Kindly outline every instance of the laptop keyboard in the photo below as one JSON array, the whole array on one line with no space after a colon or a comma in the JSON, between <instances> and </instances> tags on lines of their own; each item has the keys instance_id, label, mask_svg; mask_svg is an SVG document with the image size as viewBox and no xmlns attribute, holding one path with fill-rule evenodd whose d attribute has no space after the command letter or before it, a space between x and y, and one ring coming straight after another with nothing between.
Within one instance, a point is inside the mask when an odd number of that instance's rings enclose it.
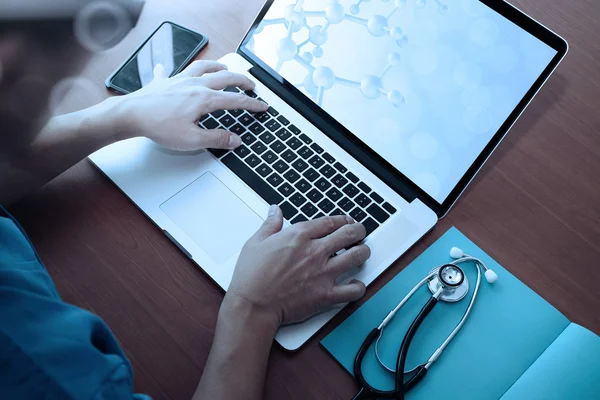
<instances>
[{"instance_id":1,"label":"laptop keyboard","mask_svg":"<svg viewBox=\"0 0 600 400\"><path fill-rule=\"evenodd\" d=\"M211 153L248 185L269 204L279 204L285 218L292 224L319 218L326 215L349 215L365 226L368 236L393 215L397 212L396 208L362 181L354 174L272 107L265 112L251 113L243 110L219 111L206 115L200 121L200 126L209 129L223 128L240 136L243 144L233 151L216 149L208 149ZM258 97L253 91L246 91L247 96ZM227 88L226 91L239 92L238 88Z\"/></svg>"}]
</instances>

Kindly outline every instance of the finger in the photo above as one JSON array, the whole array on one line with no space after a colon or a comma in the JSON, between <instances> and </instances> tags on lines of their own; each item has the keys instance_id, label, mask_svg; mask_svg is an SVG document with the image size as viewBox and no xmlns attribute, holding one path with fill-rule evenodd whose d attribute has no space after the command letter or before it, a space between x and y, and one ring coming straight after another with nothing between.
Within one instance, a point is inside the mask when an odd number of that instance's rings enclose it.
<instances>
[{"instance_id":1,"label":"finger","mask_svg":"<svg viewBox=\"0 0 600 400\"><path fill-rule=\"evenodd\" d=\"M206 87L215 90L221 90L230 87L237 87L246 90L253 90L255 87L255 83L244 75L227 71L221 71L211 74L207 74L202 77L202 81Z\"/></svg>"},{"instance_id":2,"label":"finger","mask_svg":"<svg viewBox=\"0 0 600 400\"><path fill-rule=\"evenodd\" d=\"M336 277L337 277L350 270L364 264L371 256L371 250L367 245L363 244L353 247L337 256L330 258L327 264L327 269Z\"/></svg>"},{"instance_id":3,"label":"finger","mask_svg":"<svg viewBox=\"0 0 600 400\"><path fill-rule=\"evenodd\" d=\"M267 110L269 106L263 102L241 93L219 92L213 92L211 95L209 104L203 104L204 107L208 106L210 108L209 112L220 110L234 110L238 109L245 110L252 112L262 112Z\"/></svg>"},{"instance_id":4,"label":"finger","mask_svg":"<svg viewBox=\"0 0 600 400\"><path fill-rule=\"evenodd\" d=\"M158 63L154 68L153 73L153 77L155 81L166 79L168 78L168 74L165 68L162 64Z\"/></svg>"},{"instance_id":5,"label":"finger","mask_svg":"<svg viewBox=\"0 0 600 400\"><path fill-rule=\"evenodd\" d=\"M269 209L267 218L257 232L253 236L250 240L255 240L261 242L265 240L269 237L281 231L283 224L283 215L281 209L276 205L272 205Z\"/></svg>"},{"instance_id":6,"label":"finger","mask_svg":"<svg viewBox=\"0 0 600 400\"><path fill-rule=\"evenodd\" d=\"M330 235L322 239L323 242L326 249L329 253L333 254L344 248L349 248L365 238L366 234L366 229L361 223L354 223L352 224L346 224L338 229Z\"/></svg>"},{"instance_id":7,"label":"finger","mask_svg":"<svg viewBox=\"0 0 600 400\"><path fill-rule=\"evenodd\" d=\"M235 149L241 145L241 138L237 135L222 129L215 129L213 130L201 130L198 134L195 141L196 145L195 144L196 149L205 149L209 148L214 149Z\"/></svg>"},{"instance_id":8,"label":"finger","mask_svg":"<svg viewBox=\"0 0 600 400\"><path fill-rule=\"evenodd\" d=\"M309 221L303 223L303 228L307 233L311 239L319 239L327 236L335 232L343 226L354 223L354 221L351 217L345 216L328 216Z\"/></svg>"},{"instance_id":9,"label":"finger","mask_svg":"<svg viewBox=\"0 0 600 400\"><path fill-rule=\"evenodd\" d=\"M189 65L186 69L179 74L179 76L186 77L200 77L208 73L215 73L221 71L227 70L227 66L218 62L214 61L208 61L203 60L199 61L195 61Z\"/></svg>"},{"instance_id":10,"label":"finger","mask_svg":"<svg viewBox=\"0 0 600 400\"><path fill-rule=\"evenodd\" d=\"M356 280L352 280L350 283L346 284L337 285L332 288L331 297L332 302L336 304L345 303L355 301L363 297L366 291L366 287L364 283L360 281Z\"/></svg>"}]
</instances>

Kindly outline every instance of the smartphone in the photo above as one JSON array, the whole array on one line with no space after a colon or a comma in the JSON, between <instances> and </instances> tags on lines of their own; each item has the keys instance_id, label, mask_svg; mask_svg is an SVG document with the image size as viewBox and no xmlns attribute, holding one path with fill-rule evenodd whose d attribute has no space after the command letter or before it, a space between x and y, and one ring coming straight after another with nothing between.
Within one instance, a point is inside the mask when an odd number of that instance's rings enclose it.
<instances>
[{"instance_id":1,"label":"smartphone","mask_svg":"<svg viewBox=\"0 0 600 400\"><path fill-rule=\"evenodd\" d=\"M126 94L135 92L150 83L153 79L155 65L162 64L170 76L174 76L183 70L198 54L208 44L208 38L204 35L193 31L171 22L163 22L119 68L108 77L105 83L106 87L119 93Z\"/></svg>"}]
</instances>

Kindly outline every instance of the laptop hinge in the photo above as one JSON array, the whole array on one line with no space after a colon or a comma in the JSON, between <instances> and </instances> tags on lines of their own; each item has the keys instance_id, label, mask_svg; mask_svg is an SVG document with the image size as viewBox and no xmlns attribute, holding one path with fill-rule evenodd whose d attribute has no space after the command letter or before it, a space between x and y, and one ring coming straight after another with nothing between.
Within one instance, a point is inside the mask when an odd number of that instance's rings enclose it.
<instances>
[{"instance_id":1,"label":"laptop hinge","mask_svg":"<svg viewBox=\"0 0 600 400\"><path fill-rule=\"evenodd\" d=\"M418 197L415 191L411 189L409 181L404 177L397 173L391 171L374 158L367 153L372 150L367 150L363 144L346 135L315 110L310 105L304 102L283 84L273 77L268 72L254 65L249 72L278 96L337 144L373 173L408 202L410 203Z\"/></svg>"}]
</instances>

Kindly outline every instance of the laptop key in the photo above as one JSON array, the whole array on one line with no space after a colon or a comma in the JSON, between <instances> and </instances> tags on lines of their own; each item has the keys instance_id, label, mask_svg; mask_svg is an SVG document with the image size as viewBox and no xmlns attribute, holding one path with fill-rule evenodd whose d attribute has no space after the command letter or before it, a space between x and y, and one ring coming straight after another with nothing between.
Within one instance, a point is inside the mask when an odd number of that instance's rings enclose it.
<instances>
[{"instance_id":1,"label":"laptop key","mask_svg":"<svg viewBox=\"0 0 600 400\"><path fill-rule=\"evenodd\" d=\"M366 220L362 222L363 226L365 226L366 232L366 237L368 236L379 227L379 224L376 222L371 218L367 218Z\"/></svg>"},{"instance_id":2,"label":"laptop key","mask_svg":"<svg viewBox=\"0 0 600 400\"><path fill-rule=\"evenodd\" d=\"M340 163L338 162L337 161L334 165L334 166L337 170L343 174L345 174L347 172L347 168Z\"/></svg>"},{"instance_id":3,"label":"laptop key","mask_svg":"<svg viewBox=\"0 0 600 400\"><path fill-rule=\"evenodd\" d=\"M255 118L248 113L246 112L240 117L239 117L238 121L242 124L247 127L256 122Z\"/></svg>"},{"instance_id":4,"label":"laptop key","mask_svg":"<svg viewBox=\"0 0 600 400\"><path fill-rule=\"evenodd\" d=\"M277 119L282 125L286 126L290 124L290 121L287 119L282 115L280 115Z\"/></svg>"},{"instance_id":5,"label":"laptop key","mask_svg":"<svg viewBox=\"0 0 600 400\"><path fill-rule=\"evenodd\" d=\"M348 212L354 208L356 206L355 205L351 200L346 197L343 198L343 199L338 202L338 204L341 208L343 210L346 212Z\"/></svg>"},{"instance_id":6,"label":"laptop key","mask_svg":"<svg viewBox=\"0 0 600 400\"><path fill-rule=\"evenodd\" d=\"M303 193L306 193L311 187L310 183L303 179L302 179L299 181L294 185L296 189Z\"/></svg>"},{"instance_id":7,"label":"laptop key","mask_svg":"<svg viewBox=\"0 0 600 400\"><path fill-rule=\"evenodd\" d=\"M275 136L273 135L269 132L266 132L259 136L259 137L265 144L269 144L276 140Z\"/></svg>"},{"instance_id":8,"label":"laptop key","mask_svg":"<svg viewBox=\"0 0 600 400\"><path fill-rule=\"evenodd\" d=\"M343 191L348 197L352 199L353 198L358 194L360 193L359 189L355 186L353 184L349 184L345 187L344 187Z\"/></svg>"},{"instance_id":9,"label":"laptop key","mask_svg":"<svg viewBox=\"0 0 600 400\"><path fill-rule=\"evenodd\" d=\"M289 163L292 163L297 157L298 159L298 155L288 149L281 155L282 158Z\"/></svg>"},{"instance_id":10,"label":"laptop key","mask_svg":"<svg viewBox=\"0 0 600 400\"><path fill-rule=\"evenodd\" d=\"M318 214L313 217L313 219L317 219L321 218L325 216L323 213L319 212Z\"/></svg>"},{"instance_id":11,"label":"laptop key","mask_svg":"<svg viewBox=\"0 0 600 400\"><path fill-rule=\"evenodd\" d=\"M308 164L307 163L300 159L299 159L292 163L292 167L298 171L298 172L302 172L304 171L308 168Z\"/></svg>"},{"instance_id":12,"label":"laptop key","mask_svg":"<svg viewBox=\"0 0 600 400\"><path fill-rule=\"evenodd\" d=\"M307 135L303 133L299 137L303 142L307 144L311 144L312 143L312 139L310 139Z\"/></svg>"},{"instance_id":13,"label":"laptop key","mask_svg":"<svg viewBox=\"0 0 600 400\"><path fill-rule=\"evenodd\" d=\"M283 128L282 128L274 134L283 141L285 141L289 139L292 135L291 134L287 129Z\"/></svg>"},{"instance_id":14,"label":"laptop key","mask_svg":"<svg viewBox=\"0 0 600 400\"><path fill-rule=\"evenodd\" d=\"M381 206L387 211L387 212L393 215L394 214L397 212L396 208L391 205L390 203L386 202Z\"/></svg>"},{"instance_id":15,"label":"laptop key","mask_svg":"<svg viewBox=\"0 0 600 400\"><path fill-rule=\"evenodd\" d=\"M300 214L301 215L296 216L293 220L290 221L291 224L295 224L308 221L308 219L304 216Z\"/></svg>"},{"instance_id":16,"label":"laptop key","mask_svg":"<svg viewBox=\"0 0 600 400\"><path fill-rule=\"evenodd\" d=\"M240 109L233 109L235 110L230 110L229 112L234 118L238 118L240 116L244 113L244 110Z\"/></svg>"},{"instance_id":17,"label":"laptop key","mask_svg":"<svg viewBox=\"0 0 600 400\"><path fill-rule=\"evenodd\" d=\"M332 164L336 162L335 158L333 157L328 153L324 153L322 156L326 161Z\"/></svg>"},{"instance_id":18,"label":"laptop key","mask_svg":"<svg viewBox=\"0 0 600 400\"><path fill-rule=\"evenodd\" d=\"M312 149L318 154L320 154L324 152L324 151L317 143L313 143L311 146Z\"/></svg>"},{"instance_id":19,"label":"laptop key","mask_svg":"<svg viewBox=\"0 0 600 400\"><path fill-rule=\"evenodd\" d=\"M323 194L316 189L312 189L307 195L308 199L315 203L319 202L324 196Z\"/></svg>"},{"instance_id":20,"label":"laptop key","mask_svg":"<svg viewBox=\"0 0 600 400\"><path fill-rule=\"evenodd\" d=\"M309 164L311 164L314 168L318 169L322 167L325 162L320 156L316 155L309 160Z\"/></svg>"},{"instance_id":21,"label":"laptop key","mask_svg":"<svg viewBox=\"0 0 600 400\"><path fill-rule=\"evenodd\" d=\"M332 179L333 184L339 188L340 188L344 187L348 182L349 181L340 174L338 174L333 178Z\"/></svg>"},{"instance_id":22,"label":"laptop key","mask_svg":"<svg viewBox=\"0 0 600 400\"><path fill-rule=\"evenodd\" d=\"M260 158L254 154L251 155L244 159L244 161L253 168L260 164L261 162Z\"/></svg>"},{"instance_id":23,"label":"laptop key","mask_svg":"<svg viewBox=\"0 0 600 400\"><path fill-rule=\"evenodd\" d=\"M330 166L329 165L325 165L324 167L320 169L321 175L322 173L325 177L330 178L335 174L335 170Z\"/></svg>"},{"instance_id":24,"label":"laptop key","mask_svg":"<svg viewBox=\"0 0 600 400\"><path fill-rule=\"evenodd\" d=\"M250 145L256 141L257 139L252 133L248 132L246 132L241 138L243 143L247 144L245 145Z\"/></svg>"},{"instance_id":25,"label":"laptop key","mask_svg":"<svg viewBox=\"0 0 600 400\"><path fill-rule=\"evenodd\" d=\"M337 216L346 215L343 211L338 208L336 209L330 213L330 216Z\"/></svg>"},{"instance_id":26,"label":"laptop key","mask_svg":"<svg viewBox=\"0 0 600 400\"><path fill-rule=\"evenodd\" d=\"M318 206L323 212L327 214L331 212L335 207L335 206L329 199L325 198L318 204Z\"/></svg>"},{"instance_id":27,"label":"laptop key","mask_svg":"<svg viewBox=\"0 0 600 400\"><path fill-rule=\"evenodd\" d=\"M218 110L211 113L214 118L218 119L222 117L226 112L223 110Z\"/></svg>"},{"instance_id":28,"label":"laptop key","mask_svg":"<svg viewBox=\"0 0 600 400\"><path fill-rule=\"evenodd\" d=\"M337 189L336 188L332 188L325 194L334 202L336 202L343 197L342 193Z\"/></svg>"},{"instance_id":29,"label":"laptop key","mask_svg":"<svg viewBox=\"0 0 600 400\"><path fill-rule=\"evenodd\" d=\"M370 198L368 198L365 194L361 193L360 195L355 198L355 202L360 206L364 208L366 208L371 202Z\"/></svg>"},{"instance_id":30,"label":"laptop key","mask_svg":"<svg viewBox=\"0 0 600 400\"><path fill-rule=\"evenodd\" d=\"M239 93L239 89L235 87L227 87L223 90L226 92L237 93Z\"/></svg>"},{"instance_id":31,"label":"laptop key","mask_svg":"<svg viewBox=\"0 0 600 400\"><path fill-rule=\"evenodd\" d=\"M361 181L358 185L358 186L361 190L367 194L369 194L372 190L369 186L362 182Z\"/></svg>"},{"instance_id":32,"label":"laptop key","mask_svg":"<svg viewBox=\"0 0 600 400\"><path fill-rule=\"evenodd\" d=\"M278 188L278 190L283 196L288 197L295 192L294 188L288 183L286 182Z\"/></svg>"},{"instance_id":33,"label":"laptop key","mask_svg":"<svg viewBox=\"0 0 600 400\"><path fill-rule=\"evenodd\" d=\"M267 182L269 182L272 186L277 187L281 184L283 183L283 179L279 174L275 173L273 173L267 178Z\"/></svg>"},{"instance_id":34,"label":"laptop key","mask_svg":"<svg viewBox=\"0 0 600 400\"><path fill-rule=\"evenodd\" d=\"M231 115L227 114L223 116L219 121L224 127L228 128L235 124L236 120Z\"/></svg>"},{"instance_id":35,"label":"laptop key","mask_svg":"<svg viewBox=\"0 0 600 400\"><path fill-rule=\"evenodd\" d=\"M300 176L295 170L291 169L289 171L284 174L284 178L286 178L289 182L293 184L294 183L300 179Z\"/></svg>"},{"instance_id":36,"label":"laptop key","mask_svg":"<svg viewBox=\"0 0 600 400\"><path fill-rule=\"evenodd\" d=\"M255 123L251 125L248 129L256 135L258 135L265 131L265 128L260 123L256 122Z\"/></svg>"},{"instance_id":37,"label":"laptop key","mask_svg":"<svg viewBox=\"0 0 600 400\"><path fill-rule=\"evenodd\" d=\"M297 135L301 133L301 130L294 125L290 125L289 128L289 130L293 133Z\"/></svg>"},{"instance_id":38,"label":"laptop key","mask_svg":"<svg viewBox=\"0 0 600 400\"><path fill-rule=\"evenodd\" d=\"M357 206L355 209L350 212L350 216L356 220L357 222L361 222L363 220L367 217L367 214L359 208Z\"/></svg>"},{"instance_id":39,"label":"laptop key","mask_svg":"<svg viewBox=\"0 0 600 400\"><path fill-rule=\"evenodd\" d=\"M231 153L221 159L222 162L250 187L262 198L269 204L278 204L283 201L283 197L266 182L253 171L241 160L235 155L235 154ZM255 157L253 155L247 158Z\"/></svg>"},{"instance_id":40,"label":"laptop key","mask_svg":"<svg viewBox=\"0 0 600 400\"><path fill-rule=\"evenodd\" d=\"M296 193L289 198L291 199L289 199L292 204L297 207L301 207L303 204L307 202L307 199L299 193Z\"/></svg>"},{"instance_id":41,"label":"laptop key","mask_svg":"<svg viewBox=\"0 0 600 400\"><path fill-rule=\"evenodd\" d=\"M283 215L285 219L289 220L297 214L298 214L298 210L288 202L287 201L280 205Z\"/></svg>"},{"instance_id":42,"label":"laptop key","mask_svg":"<svg viewBox=\"0 0 600 400\"><path fill-rule=\"evenodd\" d=\"M277 140L271 144L270 147L270 148L278 154L279 154L286 149L286 147L281 141Z\"/></svg>"},{"instance_id":43,"label":"laptop key","mask_svg":"<svg viewBox=\"0 0 600 400\"><path fill-rule=\"evenodd\" d=\"M315 184L316 187L323 192L324 192L332 186L331 183L323 178L320 178Z\"/></svg>"},{"instance_id":44,"label":"laptop key","mask_svg":"<svg viewBox=\"0 0 600 400\"><path fill-rule=\"evenodd\" d=\"M305 215L309 217L309 218L314 216L318 211L318 210L313 204L309 203L308 203L302 207L301 210Z\"/></svg>"},{"instance_id":45,"label":"laptop key","mask_svg":"<svg viewBox=\"0 0 600 400\"><path fill-rule=\"evenodd\" d=\"M248 91L243 92L247 95L253 98L255 98L259 96L252 90L246 90Z\"/></svg>"},{"instance_id":46,"label":"laptop key","mask_svg":"<svg viewBox=\"0 0 600 400\"><path fill-rule=\"evenodd\" d=\"M294 150L296 150L302 146L302 142L296 138L294 137L287 141L288 146Z\"/></svg>"},{"instance_id":47,"label":"laptop key","mask_svg":"<svg viewBox=\"0 0 600 400\"><path fill-rule=\"evenodd\" d=\"M274 117L277 117L279 114L279 112L272 107L270 106L267 111L268 113Z\"/></svg>"},{"instance_id":48,"label":"laptop key","mask_svg":"<svg viewBox=\"0 0 600 400\"><path fill-rule=\"evenodd\" d=\"M370 196L373 200L379 204L383 203L384 199L378 194L379 193L373 192Z\"/></svg>"},{"instance_id":49,"label":"laptop key","mask_svg":"<svg viewBox=\"0 0 600 400\"><path fill-rule=\"evenodd\" d=\"M264 163L260 165L256 170L259 174L260 175L264 178L271 174L274 171L266 164Z\"/></svg>"},{"instance_id":50,"label":"laptop key","mask_svg":"<svg viewBox=\"0 0 600 400\"><path fill-rule=\"evenodd\" d=\"M205 129L210 129L208 130L215 129L219 126L219 123L213 118L209 118L203 122L202 125Z\"/></svg>"},{"instance_id":51,"label":"laptop key","mask_svg":"<svg viewBox=\"0 0 600 400\"><path fill-rule=\"evenodd\" d=\"M264 124L266 122L270 119L270 115L265 112L258 112L260 113L255 113L254 115L257 120Z\"/></svg>"},{"instance_id":52,"label":"laptop key","mask_svg":"<svg viewBox=\"0 0 600 400\"><path fill-rule=\"evenodd\" d=\"M274 163L277 159L277 155L271 151L269 150L261 156L262 159L269 164L270 164Z\"/></svg>"},{"instance_id":53,"label":"laptop key","mask_svg":"<svg viewBox=\"0 0 600 400\"><path fill-rule=\"evenodd\" d=\"M281 173L285 172L286 170L290 168L288 164L284 163L282 160L278 160L273 166L275 170Z\"/></svg>"},{"instance_id":54,"label":"laptop key","mask_svg":"<svg viewBox=\"0 0 600 400\"><path fill-rule=\"evenodd\" d=\"M266 151L267 149L267 148L264 144L260 142L257 142L251 146L251 149L259 155L260 155Z\"/></svg>"},{"instance_id":55,"label":"laptop key","mask_svg":"<svg viewBox=\"0 0 600 400\"><path fill-rule=\"evenodd\" d=\"M319 178L320 176L317 171L316 171L312 168L310 168L304 172L303 175L303 176L311 182L313 182Z\"/></svg>"},{"instance_id":56,"label":"laptop key","mask_svg":"<svg viewBox=\"0 0 600 400\"><path fill-rule=\"evenodd\" d=\"M276 131L282 127L280 123L273 119L272 119L265 123L265 125L269 131L274 132Z\"/></svg>"},{"instance_id":57,"label":"laptop key","mask_svg":"<svg viewBox=\"0 0 600 400\"><path fill-rule=\"evenodd\" d=\"M381 208L377 205L373 204L367 208L366 211L380 223L384 223L389 217L389 215Z\"/></svg>"},{"instance_id":58,"label":"laptop key","mask_svg":"<svg viewBox=\"0 0 600 400\"><path fill-rule=\"evenodd\" d=\"M246 131L245 127L238 123L235 124L228 130L232 133L236 134L240 136Z\"/></svg>"},{"instance_id":59,"label":"laptop key","mask_svg":"<svg viewBox=\"0 0 600 400\"><path fill-rule=\"evenodd\" d=\"M351 172L348 172L346 175L346 176L351 182L355 184L359 182L359 178Z\"/></svg>"},{"instance_id":60,"label":"laptop key","mask_svg":"<svg viewBox=\"0 0 600 400\"><path fill-rule=\"evenodd\" d=\"M236 149L234 151L239 157L243 159L251 153L249 149L244 145L243 144Z\"/></svg>"},{"instance_id":61,"label":"laptop key","mask_svg":"<svg viewBox=\"0 0 600 400\"><path fill-rule=\"evenodd\" d=\"M298 149L298 154L304 159L306 160L310 158L314 153L311 149L306 146L303 146L299 151Z\"/></svg>"},{"instance_id":62,"label":"laptop key","mask_svg":"<svg viewBox=\"0 0 600 400\"><path fill-rule=\"evenodd\" d=\"M199 120L199 124L200 124L204 121L211 117L211 115L210 114L206 114L202 116Z\"/></svg>"}]
</instances>

